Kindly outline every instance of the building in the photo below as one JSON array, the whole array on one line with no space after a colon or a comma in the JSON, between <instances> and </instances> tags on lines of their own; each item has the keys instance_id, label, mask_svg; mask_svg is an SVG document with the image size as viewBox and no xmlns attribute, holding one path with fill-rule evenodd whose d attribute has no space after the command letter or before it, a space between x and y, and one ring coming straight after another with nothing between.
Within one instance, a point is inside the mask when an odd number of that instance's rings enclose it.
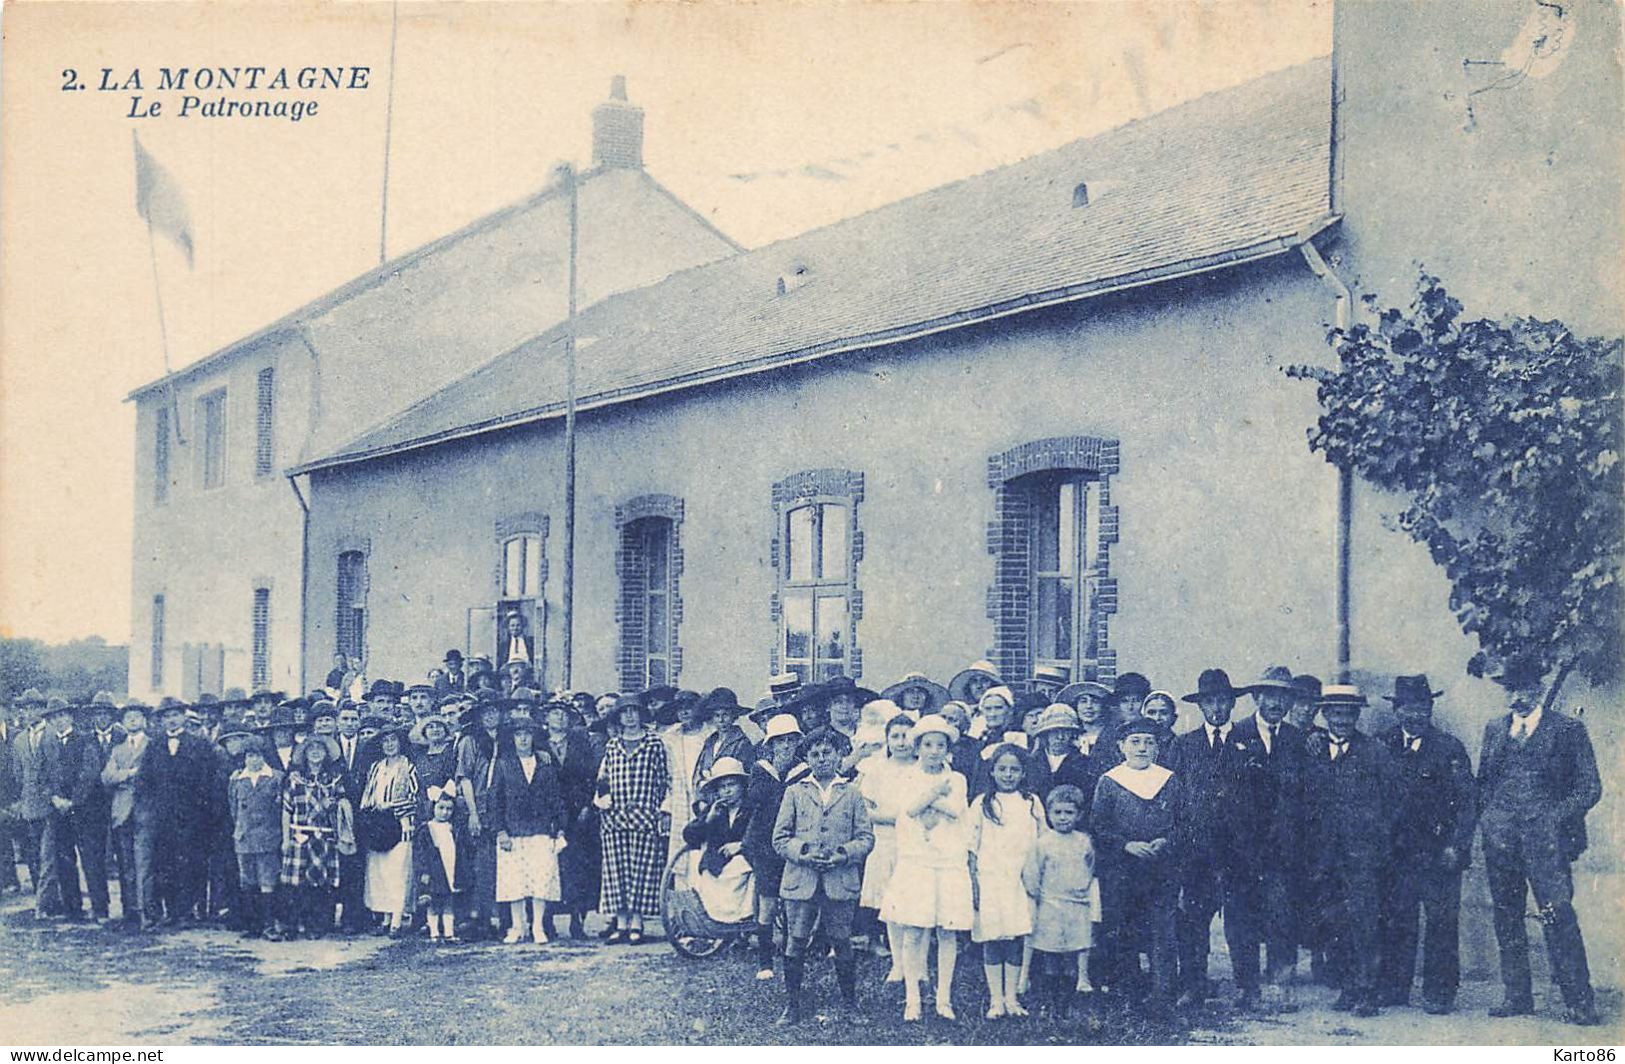
<instances>
[{"instance_id":1,"label":"building","mask_svg":"<svg viewBox=\"0 0 1625 1064\"><path fill-rule=\"evenodd\" d=\"M1183 694L1209 664L1244 678L1277 661L1328 676L1336 663L1337 476L1304 442L1317 411L1313 391L1281 368L1332 358L1324 332L1364 292L1403 305L1421 259L1475 315L1538 314L1602 335L1625 332L1620 296L1619 15L1612 5L1493 0L1474 5L1339 3L1333 55L765 248L742 252L669 198L624 154L581 184L584 307L576 325L580 396L573 686L600 692L666 682L759 695L769 672L848 673L878 687L915 668L942 678L983 656L1017 680L1046 660L1105 678L1130 667ZM548 193L381 269L177 376L193 456L160 444L164 381L140 391L133 679L158 690L195 690L185 646L225 646L224 682L248 681L256 589L276 583L270 683L318 684L336 652L364 654L371 675L416 679L449 648L496 654L500 618L519 610L547 684L562 684L562 314L414 315L406 282L420 269L479 290L520 252L563 240L557 201ZM1351 640L1362 679L1425 670L1447 693L1438 714L1470 746L1502 704L1497 688L1464 674L1473 647L1450 614L1448 584L1421 548L1382 525L1391 503L1363 486L1354 494ZM209 396L226 384L232 426L245 425L263 366L276 369L272 474L248 478L257 440L242 432L211 459ZM388 418L358 417L358 389L374 387L379 354L411 362L415 384L367 401ZM1493 967L1483 882L1469 881L1468 970ZM1597 813L1587 874L1618 877L1612 796ZM1604 888L1576 892L1596 958L1611 958ZM1616 727L1590 716L1603 761L1618 760ZM228 485L216 496L193 486L222 460ZM483 330L456 361L446 330ZM654 232L667 241L657 264L642 254ZM1571 689L1571 705L1618 695Z\"/></svg>"},{"instance_id":2,"label":"building","mask_svg":"<svg viewBox=\"0 0 1625 1064\"><path fill-rule=\"evenodd\" d=\"M567 203L558 183L547 174L545 187L525 200L389 262L191 366L130 393L136 405L136 506L133 551L133 631L140 633L129 654L132 696L194 695L227 687L294 689L301 687L304 496L283 476L285 469L322 453L564 318L567 299ZM586 303L659 280L676 270L734 253L739 248L657 182L642 166L642 110L627 101L624 81L594 113L594 166L579 177L579 290ZM344 636L344 650L365 656L365 630L355 627Z\"/></svg>"}]
</instances>

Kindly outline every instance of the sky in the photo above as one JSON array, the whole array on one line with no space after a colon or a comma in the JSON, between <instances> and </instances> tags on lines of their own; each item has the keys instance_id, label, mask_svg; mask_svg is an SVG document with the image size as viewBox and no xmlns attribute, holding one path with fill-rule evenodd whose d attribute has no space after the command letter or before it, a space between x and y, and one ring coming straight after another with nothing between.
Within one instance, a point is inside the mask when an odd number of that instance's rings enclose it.
<instances>
[{"instance_id":1,"label":"sky","mask_svg":"<svg viewBox=\"0 0 1625 1064\"><path fill-rule=\"evenodd\" d=\"M170 367L182 368L378 264L386 115L390 114L388 255L399 255L546 186L558 162L590 163L590 113L619 73L646 114L646 169L743 246L754 247L1103 130L1330 51L1330 2L938 3L543 3L51 4L7 3L0 54L0 633L57 641L93 634L124 643L129 634L134 410L123 396L165 372L154 285L162 293ZM370 66L366 90L301 94L320 101L316 115L299 120L177 118L174 95L150 93L159 66ZM151 252L135 205L132 130L181 187L196 235L193 263L168 243ZM139 68L145 91L100 91L104 66L115 85ZM130 118L133 96L165 100L166 115ZM391 17L396 15L393 100L389 91Z\"/></svg>"}]
</instances>

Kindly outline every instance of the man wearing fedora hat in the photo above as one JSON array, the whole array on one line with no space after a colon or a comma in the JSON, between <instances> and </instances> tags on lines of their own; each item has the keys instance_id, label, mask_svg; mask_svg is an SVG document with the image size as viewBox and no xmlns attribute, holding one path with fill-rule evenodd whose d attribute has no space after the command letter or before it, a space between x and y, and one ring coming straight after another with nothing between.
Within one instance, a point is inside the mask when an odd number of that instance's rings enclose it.
<instances>
[{"instance_id":1,"label":"man wearing fedora hat","mask_svg":"<svg viewBox=\"0 0 1625 1064\"><path fill-rule=\"evenodd\" d=\"M442 695L452 692L460 692L466 689L467 678L464 669L463 655L460 650L453 648L446 651L440 671L435 683L437 694Z\"/></svg>"},{"instance_id":2,"label":"man wearing fedora hat","mask_svg":"<svg viewBox=\"0 0 1625 1064\"><path fill-rule=\"evenodd\" d=\"M1511 711L1489 722L1484 733L1478 777L1482 838L1506 999L1490 1013L1497 1016L1525 1014L1534 1011L1525 917L1527 892L1533 892L1546 943L1552 976L1562 989L1568 1022L1589 1026L1598 1022L1584 942L1573 906L1572 864L1587 847L1585 815L1601 798L1601 783L1586 726L1540 701L1546 671L1534 656L1511 659L1496 679L1510 697Z\"/></svg>"},{"instance_id":3,"label":"man wearing fedora hat","mask_svg":"<svg viewBox=\"0 0 1625 1064\"><path fill-rule=\"evenodd\" d=\"M1396 676L1393 694L1387 697L1400 721L1380 737L1399 766L1401 788L1392 852L1382 878L1380 919L1382 958L1379 974L1382 1003L1386 1006L1408 1005L1415 970L1420 914L1425 917L1426 934L1422 942L1423 1008L1430 1014L1446 1014L1453 1008L1459 981L1459 918L1462 872L1469 862L1476 819L1474 779L1467 751L1461 742L1432 722L1434 702L1443 693L1433 690L1425 674Z\"/></svg>"},{"instance_id":4,"label":"man wearing fedora hat","mask_svg":"<svg viewBox=\"0 0 1625 1064\"><path fill-rule=\"evenodd\" d=\"M1256 704L1255 713L1234 723L1230 739L1242 749L1239 801L1231 826L1239 831L1237 848L1238 872L1252 901L1242 956L1232 962L1247 972L1243 986L1257 985L1260 948L1265 950L1267 984L1284 992L1297 961L1296 929L1292 915L1301 881L1302 823L1302 787L1306 756L1305 736L1285 720L1297 696L1290 670L1277 664L1266 669L1260 679L1246 688Z\"/></svg>"},{"instance_id":5,"label":"man wearing fedora hat","mask_svg":"<svg viewBox=\"0 0 1625 1064\"><path fill-rule=\"evenodd\" d=\"M1210 668L1200 673L1197 690L1182 699L1200 707L1204 724L1174 738L1168 764L1182 783L1187 812L1181 830L1180 904L1177 925L1182 987L1180 1005L1198 1005L1212 993L1208 972L1210 929L1214 917L1222 912L1235 980L1245 1003L1257 995L1256 937L1251 922L1254 899L1246 885L1246 869L1238 854L1251 841L1238 828L1237 817L1247 799L1242 772L1247 748L1232 739L1232 715L1238 696L1246 690L1234 687L1224 669ZM1253 946L1253 966L1246 966L1247 946Z\"/></svg>"},{"instance_id":6,"label":"man wearing fedora hat","mask_svg":"<svg viewBox=\"0 0 1625 1064\"><path fill-rule=\"evenodd\" d=\"M46 707L47 734L40 748L40 784L50 802L41 843L41 875L35 913L41 917L62 917L75 922L84 918L77 856L81 845L87 850L92 841L79 839L77 809L85 793L90 763L94 758L88 739L74 724L80 715L66 700L52 697ZM101 887L101 916L105 919L107 886L103 867Z\"/></svg>"},{"instance_id":7,"label":"man wearing fedora hat","mask_svg":"<svg viewBox=\"0 0 1625 1064\"><path fill-rule=\"evenodd\" d=\"M1381 873L1391 850L1400 776L1392 755L1382 742L1359 731L1356 725L1367 700L1353 685L1325 685L1319 704L1328 729L1310 740L1305 783L1305 842L1310 851L1307 876L1310 890L1317 899L1321 932L1332 966L1341 979L1341 993L1333 1008L1363 1017L1376 1016L1381 1003L1378 988L1380 956L1378 910Z\"/></svg>"}]
</instances>

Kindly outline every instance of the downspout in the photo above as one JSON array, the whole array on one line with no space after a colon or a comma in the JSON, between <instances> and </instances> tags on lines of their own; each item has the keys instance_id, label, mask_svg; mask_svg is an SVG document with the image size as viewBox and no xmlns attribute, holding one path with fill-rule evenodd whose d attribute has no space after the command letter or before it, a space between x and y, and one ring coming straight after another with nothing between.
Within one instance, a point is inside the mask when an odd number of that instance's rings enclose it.
<instances>
[{"instance_id":1,"label":"downspout","mask_svg":"<svg viewBox=\"0 0 1625 1064\"><path fill-rule=\"evenodd\" d=\"M298 487L296 477L289 473L287 480L302 511L301 565L299 607L299 675L300 679L299 692L300 696L310 688L307 682L307 613L306 609L309 569L310 509L304 496Z\"/></svg>"},{"instance_id":2,"label":"downspout","mask_svg":"<svg viewBox=\"0 0 1625 1064\"><path fill-rule=\"evenodd\" d=\"M1353 473L1350 466L1343 464L1338 467L1337 519L1335 537L1336 570L1335 583L1336 590L1335 605L1337 633L1337 682L1349 683L1351 655L1351 560ZM1334 325L1339 332L1346 332L1350 323L1352 295L1348 287L1327 264L1311 241L1305 239L1298 247L1310 270L1334 293Z\"/></svg>"}]
</instances>

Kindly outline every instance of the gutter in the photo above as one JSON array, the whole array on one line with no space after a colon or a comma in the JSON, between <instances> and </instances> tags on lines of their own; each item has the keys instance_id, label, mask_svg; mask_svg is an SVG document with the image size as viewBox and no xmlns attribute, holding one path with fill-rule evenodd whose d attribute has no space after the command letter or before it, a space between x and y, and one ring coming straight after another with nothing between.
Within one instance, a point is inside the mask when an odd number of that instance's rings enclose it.
<instances>
[{"instance_id":1,"label":"gutter","mask_svg":"<svg viewBox=\"0 0 1625 1064\"><path fill-rule=\"evenodd\" d=\"M1337 520L1335 532L1335 604L1337 635L1336 655L1338 683L1349 683L1351 660L1351 575L1353 472L1348 465L1339 465L1338 472ZM1332 291L1334 302L1334 325L1341 332L1346 332L1350 324L1352 292L1325 261L1311 240L1306 237L1298 247L1310 270Z\"/></svg>"},{"instance_id":2,"label":"gutter","mask_svg":"<svg viewBox=\"0 0 1625 1064\"><path fill-rule=\"evenodd\" d=\"M1293 234L1269 239L1218 254L1123 276L1024 296L922 322L711 369L668 378L653 384L632 384L577 400L576 411L594 410L829 357L917 339L1027 312L1196 276L1271 258L1291 251L1342 220L1330 212ZM376 459L487 433L563 417L565 404L560 402L447 430L410 440L309 462L290 470L290 476ZM410 417L410 408L399 416Z\"/></svg>"},{"instance_id":3,"label":"gutter","mask_svg":"<svg viewBox=\"0 0 1625 1064\"><path fill-rule=\"evenodd\" d=\"M306 608L309 574L310 508L296 481L296 473L287 473L286 478L302 511L301 558L299 617L299 661L300 695L309 690L307 680L307 612Z\"/></svg>"}]
</instances>

